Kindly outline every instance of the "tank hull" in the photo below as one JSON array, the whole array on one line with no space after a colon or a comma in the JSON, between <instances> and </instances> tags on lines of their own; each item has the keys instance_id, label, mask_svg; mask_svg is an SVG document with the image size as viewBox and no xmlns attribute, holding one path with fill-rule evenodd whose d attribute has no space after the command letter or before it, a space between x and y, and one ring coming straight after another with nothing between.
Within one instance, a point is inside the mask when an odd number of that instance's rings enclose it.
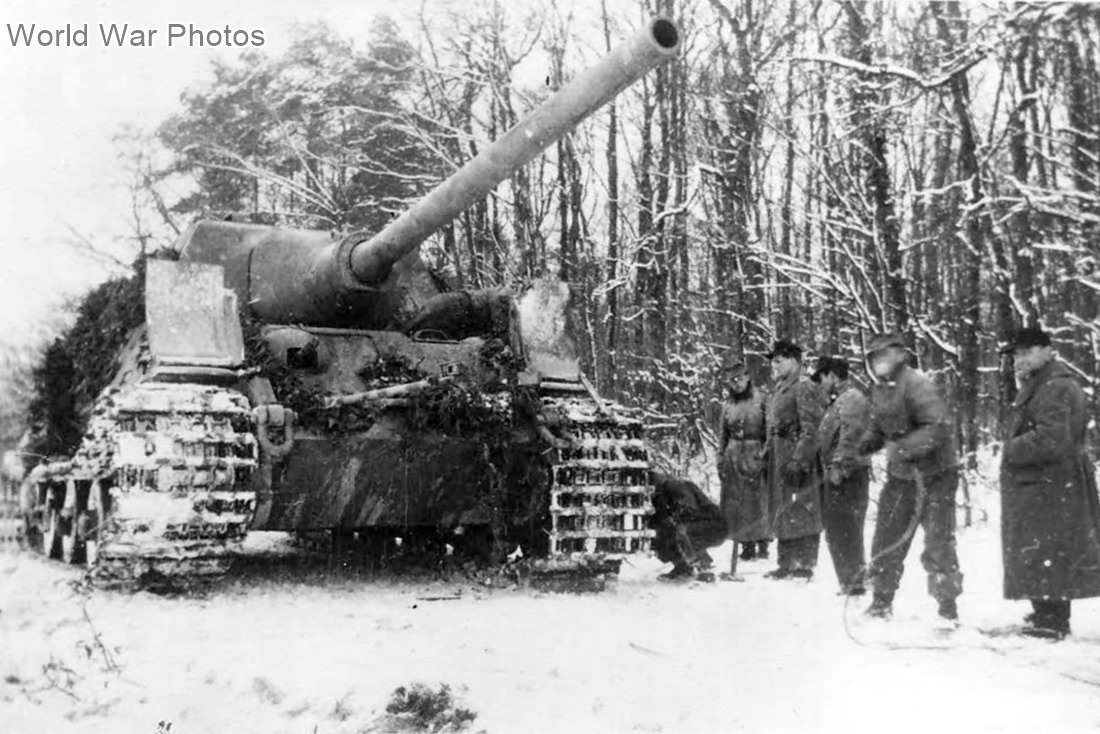
<instances>
[{"instance_id":1,"label":"tank hull","mask_svg":"<svg viewBox=\"0 0 1100 734\"><path fill-rule=\"evenodd\" d=\"M112 389L102 394L89 432L73 458L45 465L25 517L43 554L87 564L112 580L132 580L154 575L220 574L249 529L343 533L360 530L454 532L467 525L488 528L495 554L519 541L525 554L550 555L561 571L569 560L649 551L652 489L641 420L597 397L572 355L553 351L553 364L531 355L515 302L499 288L450 294L416 253L420 244L644 74L675 56L681 43L676 24L660 17L555 94L378 233L331 234L224 222L196 222L177 242L178 263L146 263L144 328L123 351ZM565 321L540 308L535 320L563 334ZM562 347L568 340L551 338L545 345Z\"/></svg>"},{"instance_id":2,"label":"tank hull","mask_svg":"<svg viewBox=\"0 0 1100 734\"><path fill-rule=\"evenodd\" d=\"M435 527L451 530L460 526L486 524L491 520L490 502L500 488L493 486L495 468L486 455L485 444L477 439L437 434L408 434L385 439L367 433L336 438L298 438L282 469L273 476L271 511L263 530L297 531L332 529ZM507 458L512 470L537 463L539 454L511 448ZM538 491L537 487L509 486L512 495Z\"/></svg>"}]
</instances>

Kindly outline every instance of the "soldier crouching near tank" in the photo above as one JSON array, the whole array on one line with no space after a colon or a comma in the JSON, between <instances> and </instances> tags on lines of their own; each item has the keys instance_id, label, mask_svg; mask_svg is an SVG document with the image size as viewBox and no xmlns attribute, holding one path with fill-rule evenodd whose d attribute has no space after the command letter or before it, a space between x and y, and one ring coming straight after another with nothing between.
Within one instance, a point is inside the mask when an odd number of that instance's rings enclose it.
<instances>
[{"instance_id":1,"label":"soldier crouching near tank","mask_svg":"<svg viewBox=\"0 0 1100 734\"><path fill-rule=\"evenodd\" d=\"M1005 351L1014 353L1014 366L1020 388L1007 423L1001 464L1002 540L1005 598L1030 600L1034 611L1025 618L1024 635L1060 640L1070 633L1071 599L1100 597L1100 508L1092 465L1085 449L1087 418L1085 394L1068 368L1053 357L1050 335L1037 328L1019 330Z\"/></svg>"},{"instance_id":2,"label":"soldier crouching near tank","mask_svg":"<svg viewBox=\"0 0 1100 734\"><path fill-rule=\"evenodd\" d=\"M904 340L899 334L874 335L868 346L868 358L878 382L872 391L870 424L861 439L859 454L866 455L887 447L887 479L879 497L876 527L873 540L870 576L874 588L873 601L866 614L873 617L889 618L917 520L923 528L925 548L920 560L928 575L928 592L937 600L939 617L953 623L958 617L956 600L962 591L962 578L957 557L955 539L956 515L955 501L958 479L957 459L947 408L937 388L925 374L908 366L909 354Z\"/></svg>"},{"instance_id":3,"label":"soldier crouching near tank","mask_svg":"<svg viewBox=\"0 0 1100 734\"><path fill-rule=\"evenodd\" d=\"M720 507L726 520L729 536L734 542L731 555L729 572L722 575L723 580L737 580L738 544L742 546L741 559L750 560L756 557L758 546L762 557L766 557L768 540L770 536L767 482L764 471L765 419L766 408L763 396L755 390L745 364L736 360L724 368L723 375L729 386L729 397L722 405L720 421L718 472L721 483Z\"/></svg>"},{"instance_id":4,"label":"soldier crouching near tank","mask_svg":"<svg viewBox=\"0 0 1100 734\"><path fill-rule=\"evenodd\" d=\"M687 580L696 575L699 580L714 581L713 560L706 549L725 543L727 532L726 522L719 507L713 502L692 482L654 471L652 477L654 488L653 503L654 507L653 524L656 531L653 548L659 560L673 563L673 570L659 577L663 580Z\"/></svg>"},{"instance_id":5,"label":"soldier crouching near tank","mask_svg":"<svg viewBox=\"0 0 1100 734\"><path fill-rule=\"evenodd\" d=\"M823 522L826 540L841 589L841 595L864 595L864 524L868 506L870 469L868 459L858 455L858 444L866 427L869 414L869 400L849 379L849 365L842 357L821 356L811 381L820 384L827 406L818 431L819 460L824 477L822 505Z\"/></svg>"},{"instance_id":6,"label":"soldier crouching near tank","mask_svg":"<svg viewBox=\"0 0 1100 734\"><path fill-rule=\"evenodd\" d=\"M820 502L820 474L816 460L817 431L823 410L817 389L802 375L802 349L790 341L778 340L767 356L771 362L774 383L767 410L767 469L772 530L778 540L778 568L764 575L772 579L798 578L811 579L816 565L822 528Z\"/></svg>"}]
</instances>

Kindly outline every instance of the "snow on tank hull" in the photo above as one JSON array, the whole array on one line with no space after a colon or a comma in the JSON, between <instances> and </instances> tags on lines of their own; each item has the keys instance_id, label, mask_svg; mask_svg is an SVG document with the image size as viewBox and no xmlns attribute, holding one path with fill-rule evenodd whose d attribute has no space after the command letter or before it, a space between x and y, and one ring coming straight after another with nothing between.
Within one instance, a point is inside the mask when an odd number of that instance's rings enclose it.
<instances>
[{"instance_id":1,"label":"snow on tank hull","mask_svg":"<svg viewBox=\"0 0 1100 734\"><path fill-rule=\"evenodd\" d=\"M86 565L99 580L125 582L139 579L150 572L170 576L201 576L223 572L250 527L257 505L253 481L258 455L250 406L243 395L227 388L205 385L144 382L109 391L100 398L80 449L71 460L42 465L28 478L27 521L31 545L49 557Z\"/></svg>"},{"instance_id":2,"label":"snow on tank hull","mask_svg":"<svg viewBox=\"0 0 1100 734\"><path fill-rule=\"evenodd\" d=\"M245 396L228 389L205 385L140 383L117 401L110 416L113 446L109 476L113 479L108 490L112 513L97 534L99 563L104 573L133 572L134 561L155 567L178 566L180 571L192 574L220 566L238 547L250 527L256 507L256 495L252 480L257 464L257 444L252 431L251 409Z\"/></svg>"}]
</instances>

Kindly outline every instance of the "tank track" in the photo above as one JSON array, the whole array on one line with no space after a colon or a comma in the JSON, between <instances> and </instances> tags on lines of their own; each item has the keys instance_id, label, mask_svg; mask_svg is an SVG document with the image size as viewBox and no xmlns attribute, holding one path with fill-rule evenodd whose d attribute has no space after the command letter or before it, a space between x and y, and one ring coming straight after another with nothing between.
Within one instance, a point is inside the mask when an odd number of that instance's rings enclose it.
<instances>
[{"instance_id":1,"label":"tank track","mask_svg":"<svg viewBox=\"0 0 1100 734\"><path fill-rule=\"evenodd\" d=\"M540 391L544 411L559 416L561 434L569 443L558 450L558 460L553 464L550 491L550 566L565 559L588 563L593 559L621 559L624 555L649 552L654 535L649 520L653 512L649 454L644 438L644 423L639 419L631 416L621 407L604 403L594 395L586 394L585 386L569 390L570 385L558 383L555 388Z\"/></svg>"},{"instance_id":2,"label":"tank track","mask_svg":"<svg viewBox=\"0 0 1100 734\"><path fill-rule=\"evenodd\" d=\"M162 582L184 585L221 576L226 572L255 515L257 499L252 477L257 468L258 451L252 412L246 397L234 391L209 385L146 382L104 394L98 402L82 445L68 465L46 469L56 493L60 487L65 496L49 498L53 505L69 509L58 525L84 553L69 554L71 563L84 559L95 585L118 587ZM44 547L46 554L55 555L52 547Z\"/></svg>"},{"instance_id":3,"label":"tank track","mask_svg":"<svg viewBox=\"0 0 1100 734\"><path fill-rule=\"evenodd\" d=\"M69 541L63 554L48 537L42 550L52 557L87 564L93 584L114 588L138 588L158 584L177 587L212 581L226 574L257 512L257 494L252 478L258 467L257 422L245 396L232 390L205 385L149 382L106 393L97 404L84 441L71 461L46 465L39 474L41 511L56 514L51 524ZM649 552L654 534L648 522L653 510L648 456L642 421L588 393L582 383L556 383L538 388L542 411L553 416L561 441L551 465L549 557L533 562L532 573L570 589L578 578L613 574L624 556Z\"/></svg>"}]
</instances>

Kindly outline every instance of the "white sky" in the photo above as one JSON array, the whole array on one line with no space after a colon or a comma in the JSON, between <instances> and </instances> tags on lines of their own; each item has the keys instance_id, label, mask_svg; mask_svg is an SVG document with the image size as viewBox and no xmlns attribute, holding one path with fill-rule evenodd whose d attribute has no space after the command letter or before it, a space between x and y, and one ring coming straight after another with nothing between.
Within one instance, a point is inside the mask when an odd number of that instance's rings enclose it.
<instances>
[{"instance_id":1,"label":"white sky","mask_svg":"<svg viewBox=\"0 0 1100 734\"><path fill-rule=\"evenodd\" d=\"M56 307L62 293L73 293L102 278L104 270L90 259L75 255L67 224L102 246L130 234L129 199L111 138L125 122L149 130L175 110L182 90L208 78L213 59L235 57L241 50L167 46L166 30L169 23L191 24L202 28L262 30L266 41L261 51L277 53L287 46L291 24L326 20L342 33L354 37L356 28L366 29L373 15L402 10L385 0L234 0L190 0L186 3L156 3L145 0L63 0L46 3L29 0L3 0L0 11L0 205L0 340L19 340L29 321ZM88 25L88 46L80 48L11 46L7 24L36 24L36 28ZM152 48L104 48L97 28L101 22L159 29Z\"/></svg>"}]
</instances>

